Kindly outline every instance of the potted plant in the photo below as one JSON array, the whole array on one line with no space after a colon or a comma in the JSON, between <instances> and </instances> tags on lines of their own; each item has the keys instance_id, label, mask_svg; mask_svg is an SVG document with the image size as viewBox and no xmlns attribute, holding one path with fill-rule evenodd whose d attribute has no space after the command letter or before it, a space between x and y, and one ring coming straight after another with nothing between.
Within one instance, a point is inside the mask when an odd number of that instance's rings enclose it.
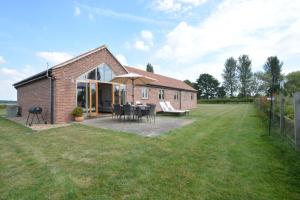
<instances>
[{"instance_id":1,"label":"potted plant","mask_svg":"<svg viewBox=\"0 0 300 200\"><path fill-rule=\"evenodd\" d=\"M81 107L77 107L73 109L75 110L72 111L72 115L73 115L76 122L82 122L84 118L83 115L83 109Z\"/></svg>"}]
</instances>

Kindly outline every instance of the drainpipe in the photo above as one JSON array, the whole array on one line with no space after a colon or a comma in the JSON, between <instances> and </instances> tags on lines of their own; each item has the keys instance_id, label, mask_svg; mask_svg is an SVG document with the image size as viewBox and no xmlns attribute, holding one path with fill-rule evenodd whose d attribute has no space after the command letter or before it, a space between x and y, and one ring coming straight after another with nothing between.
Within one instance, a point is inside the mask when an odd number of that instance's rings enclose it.
<instances>
[{"instance_id":1,"label":"drainpipe","mask_svg":"<svg viewBox=\"0 0 300 200\"><path fill-rule=\"evenodd\" d=\"M180 93L180 111L182 107L182 101L181 97L182 99L181 91L181 89L179 93Z\"/></svg>"},{"instance_id":2,"label":"drainpipe","mask_svg":"<svg viewBox=\"0 0 300 200\"><path fill-rule=\"evenodd\" d=\"M51 97L50 110L51 110L50 113L51 111L50 116L50 123L53 124L54 124L54 79L52 78L50 78L51 90L51 95L50 93Z\"/></svg>"},{"instance_id":3,"label":"drainpipe","mask_svg":"<svg viewBox=\"0 0 300 200\"><path fill-rule=\"evenodd\" d=\"M50 123L53 124L54 124L54 78L50 75L49 77L49 65L47 62L47 69L46 76L50 81Z\"/></svg>"}]
</instances>

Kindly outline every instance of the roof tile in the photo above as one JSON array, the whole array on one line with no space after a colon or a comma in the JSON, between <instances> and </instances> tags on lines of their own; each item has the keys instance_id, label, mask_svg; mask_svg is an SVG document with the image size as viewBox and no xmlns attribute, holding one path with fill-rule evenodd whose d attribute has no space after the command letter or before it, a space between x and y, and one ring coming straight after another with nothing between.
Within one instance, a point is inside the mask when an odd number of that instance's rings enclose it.
<instances>
[{"instance_id":1,"label":"roof tile","mask_svg":"<svg viewBox=\"0 0 300 200\"><path fill-rule=\"evenodd\" d=\"M167 87L179 89L192 91L196 91L196 90L184 82L180 80L157 74L132 67L127 66L123 66L130 72L135 73L145 76L155 79L156 79L156 81L148 85L150 85L162 86Z\"/></svg>"}]
</instances>

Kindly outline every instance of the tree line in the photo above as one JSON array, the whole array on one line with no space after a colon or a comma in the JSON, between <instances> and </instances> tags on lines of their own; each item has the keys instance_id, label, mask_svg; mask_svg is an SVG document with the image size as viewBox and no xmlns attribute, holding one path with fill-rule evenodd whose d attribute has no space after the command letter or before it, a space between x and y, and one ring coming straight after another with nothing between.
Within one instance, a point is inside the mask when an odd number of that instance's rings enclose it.
<instances>
[{"instance_id":1,"label":"tree line","mask_svg":"<svg viewBox=\"0 0 300 200\"><path fill-rule=\"evenodd\" d=\"M293 72L285 76L282 73L283 62L281 61L275 56L268 57L263 67L263 71L253 72L252 69L252 62L248 55L241 55L236 59L232 57L226 59L222 75L223 81L221 84L215 77L206 73L200 74L198 79L194 82L187 80L184 81L197 90L197 94L198 98L208 99L217 98L232 97L230 98L237 97L244 98L261 95L269 95L278 92L280 88L280 83L284 80L285 84L285 88L284 92L289 95L292 95L296 90L300 91L300 71Z\"/></svg>"}]
</instances>

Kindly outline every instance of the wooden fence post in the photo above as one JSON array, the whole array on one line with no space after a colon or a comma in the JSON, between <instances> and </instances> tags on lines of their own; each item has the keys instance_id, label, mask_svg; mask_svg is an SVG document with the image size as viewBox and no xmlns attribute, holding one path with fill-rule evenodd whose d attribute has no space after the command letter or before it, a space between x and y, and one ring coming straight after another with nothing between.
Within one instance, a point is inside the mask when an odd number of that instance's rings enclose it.
<instances>
[{"instance_id":1,"label":"wooden fence post","mask_svg":"<svg viewBox=\"0 0 300 200\"><path fill-rule=\"evenodd\" d=\"M282 134L284 133L285 119L285 115L284 110L285 100L284 95L281 94L280 103L280 133Z\"/></svg>"},{"instance_id":2,"label":"wooden fence post","mask_svg":"<svg viewBox=\"0 0 300 200\"><path fill-rule=\"evenodd\" d=\"M296 148L300 149L300 92L296 92L294 95L294 119L295 135L295 140Z\"/></svg>"}]
</instances>

